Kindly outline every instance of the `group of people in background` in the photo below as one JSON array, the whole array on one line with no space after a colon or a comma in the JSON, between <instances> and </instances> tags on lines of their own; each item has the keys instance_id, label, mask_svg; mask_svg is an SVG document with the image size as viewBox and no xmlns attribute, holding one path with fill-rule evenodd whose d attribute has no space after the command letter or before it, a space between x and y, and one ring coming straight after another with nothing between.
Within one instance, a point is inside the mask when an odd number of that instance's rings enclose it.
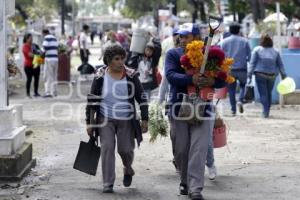
<instances>
[{"instance_id":1,"label":"group of people in background","mask_svg":"<svg viewBox=\"0 0 300 200\"><path fill-rule=\"evenodd\" d=\"M37 97L41 96L39 92L39 80L41 68L40 64L34 64L34 57L37 56L44 58L44 77L45 85L44 89L45 89L43 97L47 98L50 97L57 96L57 82L58 60L58 41L54 35L50 34L49 30L45 29L42 33L44 37L44 40L41 49L37 44L33 43L33 38L32 34L28 33L24 35L22 51L24 58L24 70L27 78L26 83L26 94L28 98L32 98L31 91L31 83L34 78L34 92L33 96Z\"/></svg>"},{"instance_id":2,"label":"group of people in background","mask_svg":"<svg viewBox=\"0 0 300 200\"><path fill-rule=\"evenodd\" d=\"M226 55L226 57L232 57L234 61L231 72L232 76L237 80L233 83L228 85L232 116L235 116L238 108L240 113L244 113L243 103L244 105L245 86L248 84L252 84L253 76L254 75L261 103L263 108L262 115L263 118L268 118L270 114L270 109L272 102L272 92L277 75L280 74L282 79L286 78L286 74L284 68L280 54L273 47L273 42L271 36L267 34L263 34L261 37L260 45L251 51L249 44L246 38L242 37L240 34L240 25L234 22L230 27L230 36L224 39L220 44ZM236 93L237 85L239 85L240 91L237 103L236 99Z\"/></svg>"}]
</instances>

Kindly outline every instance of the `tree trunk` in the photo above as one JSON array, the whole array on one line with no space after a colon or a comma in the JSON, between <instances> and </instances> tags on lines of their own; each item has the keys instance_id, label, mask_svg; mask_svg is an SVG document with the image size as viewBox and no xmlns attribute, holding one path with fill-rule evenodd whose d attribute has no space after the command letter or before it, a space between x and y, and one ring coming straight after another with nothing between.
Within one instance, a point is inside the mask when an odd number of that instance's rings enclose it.
<instances>
[{"instance_id":1,"label":"tree trunk","mask_svg":"<svg viewBox=\"0 0 300 200\"><path fill-rule=\"evenodd\" d=\"M294 4L298 6L300 6L300 0L293 0Z\"/></svg>"},{"instance_id":2,"label":"tree trunk","mask_svg":"<svg viewBox=\"0 0 300 200\"><path fill-rule=\"evenodd\" d=\"M198 17L199 6L197 2L195 1L193 1L194 7L194 11L192 15L192 22L195 23Z\"/></svg>"},{"instance_id":3,"label":"tree trunk","mask_svg":"<svg viewBox=\"0 0 300 200\"><path fill-rule=\"evenodd\" d=\"M258 23L258 21L264 19L265 15L265 9L264 4L262 0L251 0L251 6L253 18L255 23Z\"/></svg>"},{"instance_id":4,"label":"tree trunk","mask_svg":"<svg viewBox=\"0 0 300 200\"><path fill-rule=\"evenodd\" d=\"M234 0L232 1L233 15L233 19L235 23L236 20L236 0Z\"/></svg>"},{"instance_id":5,"label":"tree trunk","mask_svg":"<svg viewBox=\"0 0 300 200\"><path fill-rule=\"evenodd\" d=\"M65 0L61 0L61 34L64 35L65 33L65 27L64 29L65 21Z\"/></svg>"},{"instance_id":6,"label":"tree trunk","mask_svg":"<svg viewBox=\"0 0 300 200\"><path fill-rule=\"evenodd\" d=\"M28 18L28 16L25 10L23 10L22 6L20 4L16 4L16 8L19 12L25 22Z\"/></svg>"},{"instance_id":7,"label":"tree trunk","mask_svg":"<svg viewBox=\"0 0 300 200\"><path fill-rule=\"evenodd\" d=\"M201 20L203 23L207 23L206 15L205 8L205 3L204 2L200 2L200 6Z\"/></svg>"},{"instance_id":8,"label":"tree trunk","mask_svg":"<svg viewBox=\"0 0 300 200\"><path fill-rule=\"evenodd\" d=\"M258 0L259 15L259 16L262 21L265 17L265 6L263 0Z\"/></svg>"}]
</instances>

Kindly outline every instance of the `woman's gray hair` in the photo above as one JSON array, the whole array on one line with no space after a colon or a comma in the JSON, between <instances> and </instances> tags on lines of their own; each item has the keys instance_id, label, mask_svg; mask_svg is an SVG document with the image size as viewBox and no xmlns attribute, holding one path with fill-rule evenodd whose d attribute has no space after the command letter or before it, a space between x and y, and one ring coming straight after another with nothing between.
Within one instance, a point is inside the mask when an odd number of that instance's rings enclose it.
<instances>
[{"instance_id":1,"label":"woman's gray hair","mask_svg":"<svg viewBox=\"0 0 300 200\"><path fill-rule=\"evenodd\" d=\"M104 54L103 59L104 64L107 65L113 60L113 57L119 55L124 57L125 59L126 53L126 52L124 48L123 48L119 45L110 45L112 46L108 46L105 50Z\"/></svg>"}]
</instances>

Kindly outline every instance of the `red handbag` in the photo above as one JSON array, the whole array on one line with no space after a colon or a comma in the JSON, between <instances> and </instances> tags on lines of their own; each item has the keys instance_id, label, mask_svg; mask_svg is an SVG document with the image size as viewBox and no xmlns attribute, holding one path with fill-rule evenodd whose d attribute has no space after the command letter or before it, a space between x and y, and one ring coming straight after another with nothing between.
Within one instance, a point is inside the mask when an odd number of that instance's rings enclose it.
<instances>
[{"instance_id":1,"label":"red handbag","mask_svg":"<svg viewBox=\"0 0 300 200\"><path fill-rule=\"evenodd\" d=\"M161 85L160 84L162 80L162 76L159 70L158 70L156 67L155 72L156 77L157 85Z\"/></svg>"}]
</instances>

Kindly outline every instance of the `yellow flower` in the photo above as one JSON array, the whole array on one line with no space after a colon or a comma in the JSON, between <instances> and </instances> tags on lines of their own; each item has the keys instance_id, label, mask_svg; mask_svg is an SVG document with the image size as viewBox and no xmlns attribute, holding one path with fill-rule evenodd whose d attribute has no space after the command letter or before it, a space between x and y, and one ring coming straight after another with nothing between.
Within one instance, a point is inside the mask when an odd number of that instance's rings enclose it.
<instances>
[{"instance_id":1,"label":"yellow flower","mask_svg":"<svg viewBox=\"0 0 300 200\"><path fill-rule=\"evenodd\" d=\"M221 67L223 71L228 72L230 71L231 67L231 66L234 62L234 59L230 58L225 58L225 59L222 64Z\"/></svg>"},{"instance_id":2,"label":"yellow flower","mask_svg":"<svg viewBox=\"0 0 300 200\"><path fill-rule=\"evenodd\" d=\"M230 84L234 82L235 80L235 78L231 76L228 76L226 80L226 82Z\"/></svg>"},{"instance_id":3,"label":"yellow flower","mask_svg":"<svg viewBox=\"0 0 300 200\"><path fill-rule=\"evenodd\" d=\"M202 41L194 41L190 43L189 43L186 48L187 51L198 51L198 50L203 48L204 46L204 42Z\"/></svg>"},{"instance_id":4,"label":"yellow flower","mask_svg":"<svg viewBox=\"0 0 300 200\"><path fill-rule=\"evenodd\" d=\"M229 72L231 68L231 66L222 64L221 67L222 71L227 72Z\"/></svg>"},{"instance_id":5,"label":"yellow flower","mask_svg":"<svg viewBox=\"0 0 300 200\"><path fill-rule=\"evenodd\" d=\"M190 43L189 43L186 48L186 54L189 59L191 64L194 68L198 68L202 66L201 65L203 61L203 56L202 49L204 46L204 42L202 41L194 41Z\"/></svg>"},{"instance_id":6,"label":"yellow flower","mask_svg":"<svg viewBox=\"0 0 300 200\"><path fill-rule=\"evenodd\" d=\"M225 58L225 59L222 64L222 65L226 65L230 66L234 63L234 59L232 58Z\"/></svg>"}]
</instances>

